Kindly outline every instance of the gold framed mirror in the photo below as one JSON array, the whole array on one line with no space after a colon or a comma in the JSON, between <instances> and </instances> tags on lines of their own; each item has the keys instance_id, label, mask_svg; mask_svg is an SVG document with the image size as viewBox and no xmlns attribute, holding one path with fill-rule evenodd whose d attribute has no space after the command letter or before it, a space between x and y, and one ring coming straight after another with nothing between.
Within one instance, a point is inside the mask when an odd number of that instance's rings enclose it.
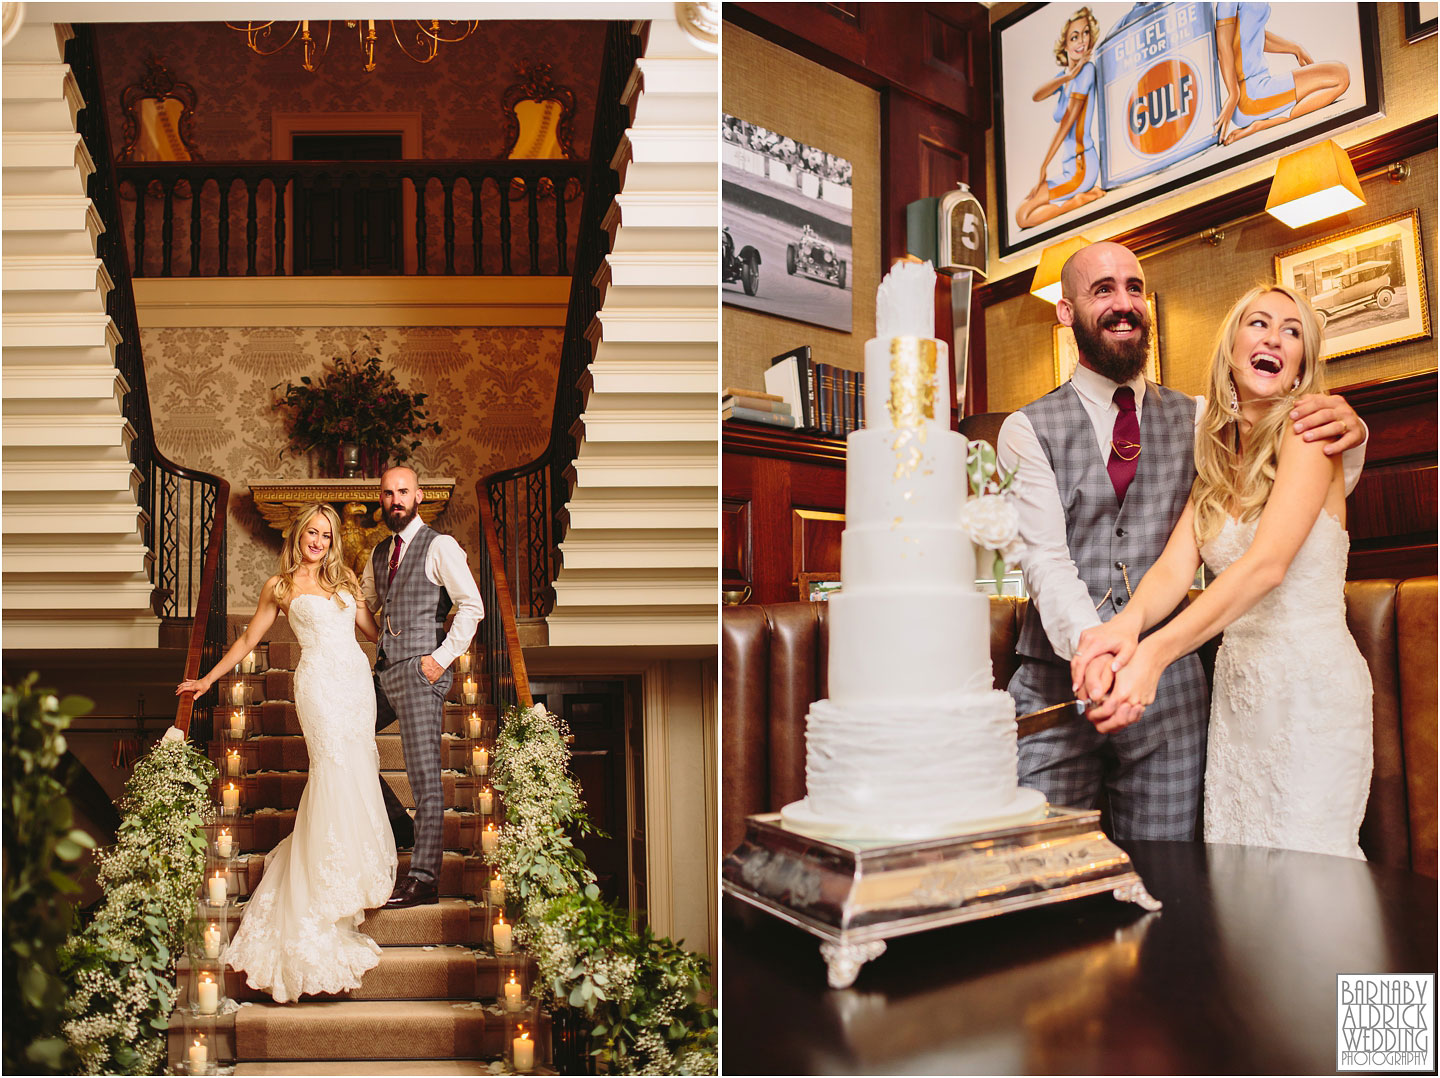
<instances>
[{"instance_id":1,"label":"gold framed mirror","mask_svg":"<svg viewBox=\"0 0 1440 1078\"><path fill-rule=\"evenodd\" d=\"M201 160L201 155L195 147L192 126L197 97L194 87L176 80L160 59L153 56L145 61L148 72L140 82L125 87L121 94L123 144L116 161L127 162Z\"/></svg>"},{"instance_id":2,"label":"gold framed mirror","mask_svg":"<svg viewBox=\"0 0 1440 1078\"><path fill-rule=\"evenodd\" d=\"M572 153L575 100L573 90L553 82L549 63L536 63L518 70L521 81L507 88L501 97L508 147L505 156L509 159L569 159ZM524 184L517 179L511 186L511 198L519 198L524 196ZM579 183L571 183L565 192L568 200L580 194ZM541 194L549 194L549 181L543 181L540 186Z\"/></svg>"}]
</instances>

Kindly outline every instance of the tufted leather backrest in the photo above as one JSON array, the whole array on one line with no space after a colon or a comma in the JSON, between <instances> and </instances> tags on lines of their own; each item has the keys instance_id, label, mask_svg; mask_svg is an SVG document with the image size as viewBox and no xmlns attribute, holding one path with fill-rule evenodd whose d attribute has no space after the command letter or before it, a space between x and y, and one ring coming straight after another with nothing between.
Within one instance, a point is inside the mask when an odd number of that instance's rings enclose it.
<instances>
[{"instance_id":1,"label":"tufted leather backrest","mask_svg":"<svg viewBox=\"0 0 1440 1078\"><path fill-rule=\"evenodd\" d=\"M1369 665L1375 687L1374 708L1375 771L1360 842L1368 857L1377 863L1406 868L1434 877L1437 873L1437 666L1436 578L1353 581L1345 585L1349 627ZM777 809L804 796L805 715L811 702L826 695L827 604L802 602L725 608L722 623L724 797L722 847L727 854L742 840L746 815ZM1008 597L991 599L991 658L997 687L1006 685L1016 666L1014 648L1029 605L1027 600ZM1214 641L1201 650L1208 670L1213 669Z\"/></svg>"}]
</instances>

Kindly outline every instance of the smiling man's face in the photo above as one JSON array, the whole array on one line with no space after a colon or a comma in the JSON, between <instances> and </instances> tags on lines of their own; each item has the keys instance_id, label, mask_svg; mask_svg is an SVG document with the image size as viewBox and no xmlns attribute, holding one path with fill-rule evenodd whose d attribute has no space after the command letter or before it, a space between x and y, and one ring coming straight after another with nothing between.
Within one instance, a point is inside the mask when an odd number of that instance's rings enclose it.
<instances>
[{"instance_id":1,"label":"smiling man's face","mask_svg":"<svg viewBox=\"0 0 1440 1078\"><path fill-rule=\"evenodd\" d=\"M1098 243L1085 248L1071 258L1064 280L1065 295L1057 305L1057 316L1062 324L1070 325L1075 335L1081 364L1118 383L1128 383L1144 369L1151 327L1145 300L1145 281L1138 261L1128 249L1113 243Z\"/></svg>"},{"instance_id":2,"label":"smiling man's face","mask_svg":"<svg viewBox=\"0 0 1440 1078\"><path fill-rule=\"evenodd\" d=\"M415 516L423 496L416 474L411 468L401 466L387 470L382 477L381 504L385 522L392 532L400 533Z\"/></svg>"}]
</instances>

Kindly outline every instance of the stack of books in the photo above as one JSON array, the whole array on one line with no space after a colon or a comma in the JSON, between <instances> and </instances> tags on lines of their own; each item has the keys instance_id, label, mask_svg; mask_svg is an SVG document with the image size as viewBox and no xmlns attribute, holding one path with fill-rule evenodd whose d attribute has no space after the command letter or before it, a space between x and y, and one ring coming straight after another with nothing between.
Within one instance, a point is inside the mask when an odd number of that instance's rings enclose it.
<instances>
[{"instance_id":1,"label":"stack of books","mask_svg":"<svg viewBox=\"0 0 1440 1078\"><path fill-rule=\"evenodd\" d=\"M727 387L724 391L721 404L722 420L734 419L791 429L797 427L797 420L789 404L779 395L753 390Z\"/></svg>"},{"instance_id":2,"label":"stack of books","mask_svg":"<svg viewBox=\"0 0 1440 1078\"><path fill-rule=\"evenodd\" d=\"M784 400L797 420L800 428L838 437L865 426L864 373L812 360L809 346L803 346L775 358L765 374L766 390Z\"/></svg>"}]
</instances>

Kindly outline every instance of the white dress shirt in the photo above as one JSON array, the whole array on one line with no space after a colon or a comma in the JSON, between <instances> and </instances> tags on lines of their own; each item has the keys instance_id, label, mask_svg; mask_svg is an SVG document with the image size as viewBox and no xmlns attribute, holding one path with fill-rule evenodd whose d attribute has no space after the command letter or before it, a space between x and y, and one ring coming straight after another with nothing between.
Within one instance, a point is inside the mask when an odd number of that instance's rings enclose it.
<instances>
[{"instance_id":1,"label":"white dress shirt","mask_svg":"<svg viewBox=\"0 0 1440 1078\"><path fill-rule=\"evenodd\" d=\"M456 657L467 650L484 613L480 592L462 549L454 537L438 532L427 551L425 574L429 582L443 587L457 607L449 633L431 656L444 669L448 668ZM362 595L372 612L378 613L381 606L374 578L374 556L366 559L362 580ZM408 555L412 540L424 524L418 513L399 534L401 543L398 562L403 562Z\"/></svg>"},{"instance_id":2,"label":"white dress shirt","mask_svg":"<svg viewBox=\"0 0 1440 1078\"><path fill-rule=\"evenodd\" d=\"M1068 551L1066 522L1055 475L1028 416L1017 410L1006 418L997 437L997 461L1006 470L1018 468L1015 498L1021 536L1026 546L1021 567L1031 602L1035 604L1056 657L1066 661L1073 657L1082 631L1102 622ZM1098 453L1106 460L1118 410L1112 398L1118 384L1089 368L1077 365L1068 387L1076 393L1094 429ZM1347 494L1353 490L1364 464L1364 443L1344 453L1343 461ZM1143 373L1127 383L1134 390L1137 422L1141 417L1145 392ZM1196 423L1204 413L1205 397L1196 397Z\"/></svg>"}]
</instances>

